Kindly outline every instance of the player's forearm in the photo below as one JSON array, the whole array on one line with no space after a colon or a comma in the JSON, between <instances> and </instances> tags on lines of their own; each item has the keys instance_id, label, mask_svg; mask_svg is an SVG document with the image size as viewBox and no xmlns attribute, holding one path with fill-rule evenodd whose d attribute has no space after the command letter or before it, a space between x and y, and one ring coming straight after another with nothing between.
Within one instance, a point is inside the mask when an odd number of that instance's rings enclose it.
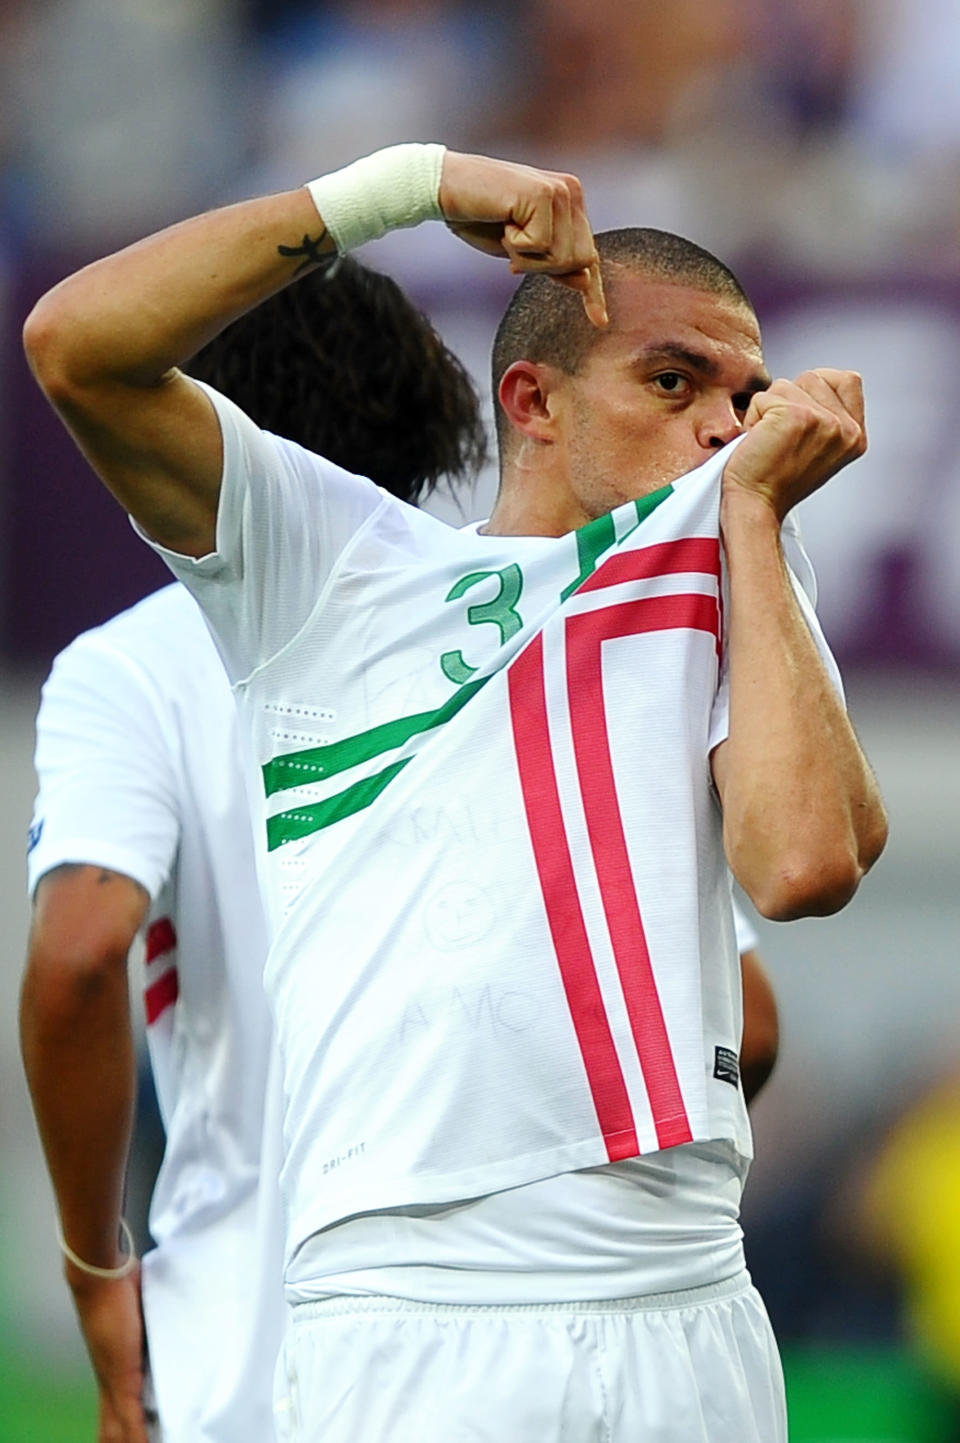
<instances>
[{"instance_id":1,"label":"player's forearm","mask_svg":"<svg viewBox=\"0 0 960 1443\"><path fill-rule=\"evenodd\" d=\"M54 958L34 948L28 961L21 1001L21 1046L39 1131L58 1204L64 1237L73 1251L93 1266L112 1267L119 1263L118 1228L135 1101L136 1061L130 1018L125 958L117 958L114 967L99 967L93 977L62 968Z\"/></svg>"},{"instance_id":2,"label":"player's forearm","mask_svg":"<svg viewBox=\"0 0 960 1443\"><path fill-rule=\"evenodd\" d=\"M321 261L334 248L309 192L303 188L231 206L182 222L91 265L64 280L39 301L25 325L24 342L36 374L52 398L86 388L120 383L135 387L154 387L170 369L189 358L230 322Z\"/></svg>"},{"instance_id":3,"label":"player's forearm","mask_svg":"<svg viewBox=\"0 0 960 1443\"><path fill-rule=\"evenodd\" d=\"M733 871L762 914L782 921L805 915L827 915L845 905L886 842L886 818L878 790L842 704L831 683L795 597L782 554L777 517L761 498L735 493L724 497L722 521L730 575L730 734L724 749L722 780L725 844Z\"/></svg>"}]
</instances>

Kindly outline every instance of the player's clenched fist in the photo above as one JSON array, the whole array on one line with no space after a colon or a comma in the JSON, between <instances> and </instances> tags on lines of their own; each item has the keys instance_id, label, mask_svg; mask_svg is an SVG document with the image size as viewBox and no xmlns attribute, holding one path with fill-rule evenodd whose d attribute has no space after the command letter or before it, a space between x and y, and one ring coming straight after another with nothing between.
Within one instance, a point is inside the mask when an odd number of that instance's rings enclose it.
<instances>
[{"instance_id":1,"label":"player's clenched fist","mask_svg":"<svg viewBox=\"0 0 960 1443\"><path fill-rule=\"evenodd\" d=\"M725 497L740 491L757 494L768 502L781 520L798 502L809 496L846 465L863 454L867 445L861 377L855 372L819 369L802 373L795 381L777 380L766 391L755 394L743 421L747 436L733 454L724 472Z\"/></svg>"},{"instance_id":2,"label":"player's clenched fist","mask_svg":"<svg viewBox=\"0 0 960 1443\"><path fill-rule=\"evenodd\" d=\"M514 273L545 272L582 293L587 315L595 325L605 325L608 319L597 252L586 211L582 188L576 177L485 157L446 151L438 200L449 228L468 243L488 253L508 256Z\"/></svg>"}]
</instances>

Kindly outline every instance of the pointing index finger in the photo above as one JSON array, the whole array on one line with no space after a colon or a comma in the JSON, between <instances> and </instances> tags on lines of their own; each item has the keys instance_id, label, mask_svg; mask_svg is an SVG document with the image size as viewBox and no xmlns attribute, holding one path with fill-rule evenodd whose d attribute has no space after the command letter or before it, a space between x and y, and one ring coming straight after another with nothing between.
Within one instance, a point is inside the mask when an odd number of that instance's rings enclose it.
<instances>
[{"instance_id":1,"label":"pointing index finger","mask_svg":"<svg viewBox=\"0 0 960 1443\"><path fill-rule=\"evenodd\" d=\"M604 327L610 324L599 257L596 256L585 272L586 282L583 292L583 301L587 316L596 327Z\"/></svg>"},{"instance_id":2,"label":"pointing index finger","mask_svg":"<svg viewBox=\"0 0 960 1443\"><path fill-rule=\"evenodd\" d=\"M605 327L609 322L600 261L590 222L587 213L581 184L576 177L570 176L565 178L570 190L572 205L573 253L586 264L579 274L577 287L581 292L586 313L592 324L598 327Z\"/></svg>"},{"instance_id":3,"label":"pointing index finger","mask_svg":"<svg viewBox=\"0 0 960 1443\"><path fill-rule=\"evenodd\" d=\"M598 328L608 326L609 319L599 260L595 259L588 267L578 271L559 274L555 277L557 281L581 293L582 300L586 314L591 323Z\"/></svg>"}]
</instances>

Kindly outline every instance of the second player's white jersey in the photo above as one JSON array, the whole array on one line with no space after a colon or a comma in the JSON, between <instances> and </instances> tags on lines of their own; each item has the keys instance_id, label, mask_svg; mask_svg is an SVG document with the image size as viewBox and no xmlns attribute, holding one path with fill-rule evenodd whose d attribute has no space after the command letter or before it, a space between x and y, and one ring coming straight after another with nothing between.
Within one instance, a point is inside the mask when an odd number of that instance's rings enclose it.
<instances>
[{"instance_id":1,"label":"second player's white jersey","mask_svg":"<svg viewBox=\"0 0 960 1443\"><path fill-rule=\"evenodd\" d=\"M356 1212L471 1197L693 1140L727 1139L748 1155L750 1132L737 1075L742 999L719 811L711 789L709 751L727 735L723 561L718 532L722 454L682 480L562 538L500 537L450 529L297 447L260 432L238 409L211 392L223 429L225 458L215 554L195 562L163 552L204 606L228 666L262 773L275 935L267 971L284 1067L288 1255L310 1234Z\"/></svg>"},{"instance_id":2,"label":"second player's white jersey","mask_svg":"<svg viewBox=\"0 0 960 1443\"><path fill-rule=\"evenodd\" d=\"M157 1247L144 1257L143 1290L152 1375L166 1443L261 1443L272 1435L272 1374L282 1323L280 1215L276 1184L280 1147L264 1159L264 1107L272 1035L261 976L268 943L254 864L254 849L239 757L235 708L225 674L199 610L183 586L170 586L77 640L58 657L43 692L36 737L39 790L31 833L30 888L50 869L71 861L109 868L139 881L151 898L146 940L145 1006L148 1045L167 1142L151 1206L150 1225Z\"/></svg>"}]
</instances>

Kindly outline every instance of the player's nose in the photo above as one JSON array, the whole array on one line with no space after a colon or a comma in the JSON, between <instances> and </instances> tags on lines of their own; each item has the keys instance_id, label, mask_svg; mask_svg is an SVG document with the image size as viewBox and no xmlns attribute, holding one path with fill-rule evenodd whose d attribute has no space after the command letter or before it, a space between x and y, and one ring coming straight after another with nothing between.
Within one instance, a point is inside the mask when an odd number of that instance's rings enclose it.
<instances>
[{"instance_id":1,"label":"player's nose","mask_svg":"<svg viewBox=\"0 0 960 1443\"><path fill-rule=\"evenodd\" d=\"M698 419L698 442L706 451L720 449L741 434L743 427L742 417L735 409L731 398L719 399L709 406Z\"/></svg>"}]
</instances>

